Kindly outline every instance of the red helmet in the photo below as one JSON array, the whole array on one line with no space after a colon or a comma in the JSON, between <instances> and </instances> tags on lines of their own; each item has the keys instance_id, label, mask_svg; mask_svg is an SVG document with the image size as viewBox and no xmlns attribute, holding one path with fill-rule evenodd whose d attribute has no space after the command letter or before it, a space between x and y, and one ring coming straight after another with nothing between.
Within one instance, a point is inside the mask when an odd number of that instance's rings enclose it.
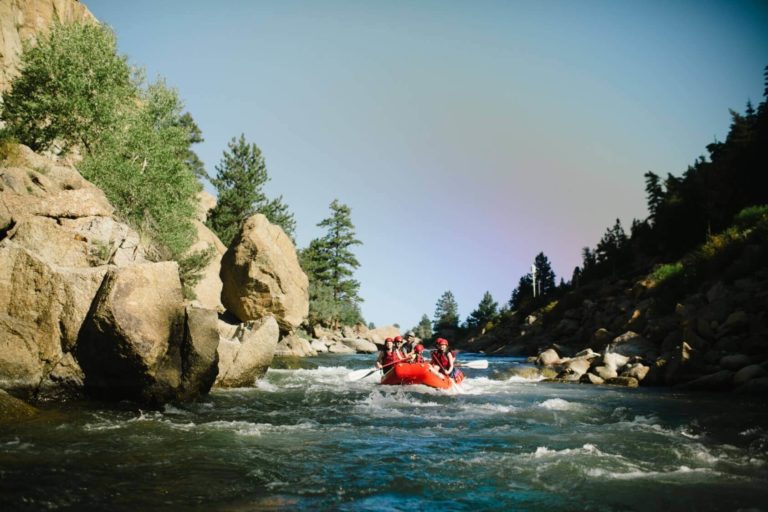
<instances>
[{"instance_id":1,"label":"red helmet","mask_svg":"<svg viewBox=\"0 0 768 512\"><path fill-rule=\"evenodd\" d=\"M418 353L420 353L424 351L424 349L423 345L419 344L418 344L414 347L414 351Z\"/></svg>"},{"instance_id":2,"label":"red helmet","mask_svg":"<svg viewBox=\"0 0 768 512\"><path fill-rule=\"evenodd\" d=\"M438 338L436 341L437 346L444 345L448 346L449 344L447 340L443 338Z\"/></svg>"},{"instance_id":3,"label":"red helmet","mask_svg":"<svg viewBox=\"0 0 768 512\"><path fill-rule=\"evenodd\" d=\"M394 341L393 338L389 337L385 339L385 343L389 343Z\"/></svg>"},{"instance_id":4,"label":"red helmet","mask_svg":"<svg viewBox=\"0 0 768 512\"><path fill-rule=\"evenodd\" d=\"M395 337L394 340L397 343L399 343L403 341L403 338L399 335Z\"/></svg>"}]
</instances>

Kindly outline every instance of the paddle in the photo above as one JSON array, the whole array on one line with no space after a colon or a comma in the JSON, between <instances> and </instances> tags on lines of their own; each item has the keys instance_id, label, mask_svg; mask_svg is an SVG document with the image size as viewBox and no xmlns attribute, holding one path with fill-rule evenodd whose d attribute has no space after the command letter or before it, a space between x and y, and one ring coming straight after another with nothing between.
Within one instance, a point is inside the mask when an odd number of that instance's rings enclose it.
<instances>
[{"instance_id":1,"label":"paddle","mask_svg":"<svg viewBox=\"0 0 768 512\"><path fill-rule=\"evenodd\" d=\"M347 381L354 381L361 380L378 371L398 363L405 362L404 360L399 360L394 362L386 364L381 368L375 368L371 370L365 369L357 370L352 372L347 375Z\"/></svg>"}]
</instances>

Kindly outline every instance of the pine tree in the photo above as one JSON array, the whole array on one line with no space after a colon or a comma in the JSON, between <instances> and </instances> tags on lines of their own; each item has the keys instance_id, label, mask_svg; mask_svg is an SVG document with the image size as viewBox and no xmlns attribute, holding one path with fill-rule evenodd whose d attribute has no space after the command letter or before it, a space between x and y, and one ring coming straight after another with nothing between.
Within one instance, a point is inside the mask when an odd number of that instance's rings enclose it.
<instances>
[{"instance_id":1,"label":"pine tree","mask_svg":"<svg viewBox=\"0 0 768 512\"><path fill-rule=\"evenodd\" d=\"M220 164L216 166L217 176L210 181L218 191L217 205L209 212L208 224L225 245L229 245L234 238L243 220L256 213L263 213L269 221L280 226L290 238L294 237L295 221L280 197L270 201L263 192L263 187L269 180L264 157L256 144L247 142L242 133L239 138L233 138L228 144L228 149L224 151Z\"/></svg>"},{"instance_id":2,"label":"pine tree","mask_svg":"<svg viewBox=\"0 0 768 512\"><path fill-rule=\"evenodd\" d=\"M418 325L413 329L415 335L419 338L426 340L432 338L432 324L427 315L423 314Z\"/></svg>"},{"instance_id":3,"label":"pine tree","mask_svg":"<svg viewBox=\"0 0 768 512\"><path fill-rule=\"evenodd\" d=\"M467 324L469 328L475 328L484 329L487 323L494 320L498 314L498 304L493 298L490 292L486 291L478 305L477 309L472 312L467 319Z\"/></svg>"},{"instance_id":4,"label":"pine tree","mask_svg":"<svg viewBox=\"0 0 768 512\"><path fill-rule=\"evenodd\" d=\"M649 171L644 174L646 185L645 190L646 192L649 215L649 220L654 221L655 220L658 210L664 200L664 192L660 182L660 177L651 171Z\"/></svg>"},{"instance_id":5,"label":"pine tree","mask_svg":"<svg viewBox=\"0 0 768 512\"><path fill-rule=\"evenodd\" d=\"M330 206L332 215L316 225L327 229L326 236L312 240L307 248L300 252L301 266L307 274L310 282L310 321L316 322L336 328L340 325L352 325L363 320L359 306L362 301L358 294L360 285L359 281L353 279L354 271L360 264L351 250L351 246L363 244L355 238L354 227L351 220L351 209L335 199Z\"/></svg>"},{"instance_id":6,"label":"pine tree","mask_svg":"<svg viewBox=\"0 0 768 512\"><path fill-rule=\"evenodd\" d=\"M448 336L452 336L459 327L458 305L452 292L447 290L438 300L436 304L436 308L433 320L434 331L436 335Z\"/></svg>"},{"instance_id":7,"label":"pine tree","mask_svg":"<svg viewBox=\"0 0 768 512\"><path fill-rule=\"evenodd\" d=\"M537 295L545 296L556 289L556 276L546 255L541 251L535 258L534 263L536 270L536 285Z\"/></svg>"},{"instance_id":8,"label":"pine tree","mask_svg":"<svg viewBox=\"0 0 768 512\"><path fill-rule=\"evenodd\" d=\"M513 291L508 304L511 311L518 311L525 301L531 300L533 297L532 275L529 273L520 278L517 286Z\"/></svg>"}]
</instances>

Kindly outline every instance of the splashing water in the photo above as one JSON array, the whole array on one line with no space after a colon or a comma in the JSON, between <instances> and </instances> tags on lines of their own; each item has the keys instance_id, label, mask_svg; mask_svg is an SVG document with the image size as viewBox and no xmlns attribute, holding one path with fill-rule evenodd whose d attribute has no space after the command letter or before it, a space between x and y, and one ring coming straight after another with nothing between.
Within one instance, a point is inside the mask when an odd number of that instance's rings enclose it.
<instances>
[{"instance_id":1,"label":"splashing water","mask_svg":"<svg viewBox=\"0 0 768 512\"><path fill-rule=\"evenodd\" d=\"M546 510L715 510L766 509L768 482L768 413L763 403L734 395L681 395L671 391L554 384L517 378L494 378L494 371L520 364L512 358L491 360L490 370L465 370L468 380L453 394L421 386L378 386L376 376L353 383L345 379L350 371L372 365L368 356L325 356L306 361L316 368L271 370L254 388L218 390L196 404L167 406L161 411L140 411L127 404L68 403L65 410L49 410L34 422L0 428L0 510L278 510Z\"/></svg>"}]
</instances>

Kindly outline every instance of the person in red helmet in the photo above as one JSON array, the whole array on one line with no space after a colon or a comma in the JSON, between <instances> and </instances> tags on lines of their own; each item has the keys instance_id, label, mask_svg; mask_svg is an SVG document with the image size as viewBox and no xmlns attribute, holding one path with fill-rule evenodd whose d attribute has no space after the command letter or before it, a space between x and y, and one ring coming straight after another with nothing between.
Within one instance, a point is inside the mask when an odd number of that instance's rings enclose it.
<instances>
[{"instance_id":1,"label":"person in red helmet","mask_svg":"<svg viewBox=\"0 0 768 512\"><path fill-rule=\"evenodd\" d=\"M405 351L404 346L404 341L402 337L398 335L394 339L395 349L400 359L406 359L409 354Z\"/></svg>"},{"instance_id":2,"label":"person in red helmet","mask_svg":"<svg viewBox=\"0 0 768 512\"><path fill-rule=\"evenodd\" d=\"M410 361L416 363L423 363L425 362L423 354L424 350L424 345L420 344L415 345L413 351L410 355Z\"/></svg>"},{"instance_id":3,"label":"person in red helmet","mask_svg":"<svg viewBox=\"0 0 768 512\"><path fill-rule=\"evenodd\" d=\"M432 371L443 378L452 377L455 369L455 357L453 353L448 350L449 345L447 340L443 338L436 339L437 349L432 351L431 355L430 368Z\"/></svg>"},{"instance_id":4,"label":"person in red helmet","mask_svg":"<svg viewBox=\"0 0 768 512\"><path fill-rule=\"evenodd\" d=\"M394 342L393 338L386 338L384 349L380 352L375 365L376 367L381 369L387 367L391 367L395 363L401 359L400 355L395 348Z\"/></svg>"}]
</instances>

